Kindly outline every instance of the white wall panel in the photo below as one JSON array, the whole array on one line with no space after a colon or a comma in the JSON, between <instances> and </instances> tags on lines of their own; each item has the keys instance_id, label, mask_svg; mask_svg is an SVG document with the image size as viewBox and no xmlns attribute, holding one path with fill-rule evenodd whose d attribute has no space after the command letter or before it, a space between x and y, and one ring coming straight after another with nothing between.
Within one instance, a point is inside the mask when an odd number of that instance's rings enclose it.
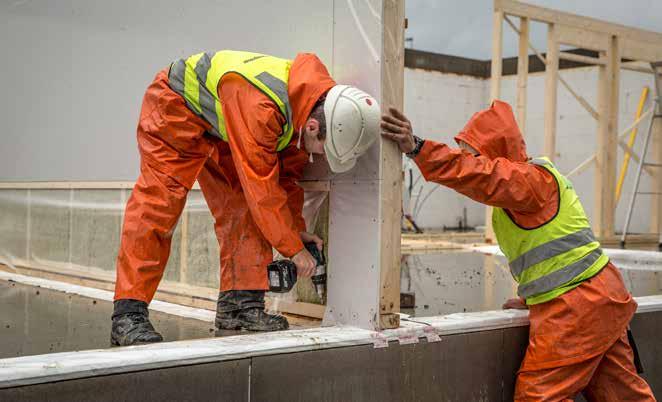
<instances>
[{"instance_id":1,"label":"white wall panel","mask_svg":"<svg viewBox=\"0 0 662 402\"><path fill-rule=\"evenodd\" d=\"M138 156L135 131L143 94L155 74L175 59L199 52L226 49L249 50L292 58L299 52L315 52L333 71L333 0L288 0L287 4L264 0L220 1L204 0L189 2L166 0L159 1L37 0L0 2L0 47L3 63L0 85L4 94L0 101L0 139L0 181L133 180L138 175Z\"/></svg>"}]
</instances>

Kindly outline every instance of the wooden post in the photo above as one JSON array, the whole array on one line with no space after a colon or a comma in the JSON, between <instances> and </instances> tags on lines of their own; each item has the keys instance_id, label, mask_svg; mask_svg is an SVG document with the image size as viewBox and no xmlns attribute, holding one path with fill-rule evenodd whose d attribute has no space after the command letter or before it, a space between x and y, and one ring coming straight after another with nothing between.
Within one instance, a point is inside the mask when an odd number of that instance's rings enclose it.
<instances>
[{"instance_id":1,"label":"wooden post","mask_svg":"<svg viewBox=\"0 0 662 402\"><path fill-rule=\"evenodd\" d=\"M381 166L380 205L382 221L381 227L380 274L380 310L379 329L399 328L400 294L400 260L402 204L402 157L397 145L389 141L382 141ZM383 31L382 35L383 47L382 77L381 88L383 106L390 105L402 110L404 97L404 46L405 12L404 1L394 0L383 0Z\"/></svg>"},{"instance_id":2,"label":"wooden post","mask_svg":"<svg viewBox=\"0 0 662 402\"><path fill-rule=\"evenodd\" d=\"M517 74L518 75L517 86L516 115L520 130L525 137L526 135L526 115L527 93L527 87L529 63L528 47L529 45L529 19L521 16L520 21L519 46Z\"/></svg>"},{"instance_id":3,"label":"wooden post","mask_svg":"<svg viewBox=\"0 0 662 402\"><path fill-rule=\"evenodd\" d=\"M659 243L662 244L662 196L658 194L662 191L662 173L659 168L655 168L652 177L652 192L657 194L652 194L651 204L650 231L659 235ZM662 119L654 119L652 130L651 137L653 151L652 154L655 163L662 163ZM662 97L662 88L656 88L652 97ZM662 114L662 107L658 101L657 107L652 114ZM640 156L645 158L645 155Z\"/></svg>"},{"instance_id":4,"label":"wooden post","mask_svg":"<svg viewBox=\"0 0 662 402\"><path fill-rule=\"evenodd\" d=\"M493 16L492 54L491 69L491 74L490 79L491 79L490 102L500 97L500 88L502 72L502 47L503 25L503 12L499 10L495 10Z\"/></svg>"},{"instance_id":5,"label":"wooden post","mask_svg":"<svg viewBox=\"0 0 662 402\"><path fill-rule=\"evenodd\" d=\"M495 3L495 10L493 16L492 56L491 65L491 72L490 103L494 100L500 98L500 90L502 71L502 57L503 23L504 15L502 11L496 8L496 0ZM494 243L496 239L492 226L492 207L486 207L485 222L485 243Z\"/></svg>"},{"instance_id":6,"label":"wooden post","mask_svg":"<svg viewBox=\"0 0 662 402\"><path fill-rule=\"evenodd\" d=\"M614 236L615 195L618 133L617 128L618 123L620 62L621 53L618 36L611 36L608 48L605 54L606 64L599 67L598 92L599 112L597 148L596 154L595 197L593 224L597 236L603 239Z\"/></svg>"},{"instance_id":7,"label":"wooden post","mask_svg":"<svg viewBox=\"0 0 662 402\"><path fill-rule=\"evenodd\" d=\"M559 46L555 24L548 24L547 47L545 77L545 87L544 132L544 143L543 154L554 162L556 155L556 129L557 107L557 88L559 55Z\"/></svg>"}]
</instances>

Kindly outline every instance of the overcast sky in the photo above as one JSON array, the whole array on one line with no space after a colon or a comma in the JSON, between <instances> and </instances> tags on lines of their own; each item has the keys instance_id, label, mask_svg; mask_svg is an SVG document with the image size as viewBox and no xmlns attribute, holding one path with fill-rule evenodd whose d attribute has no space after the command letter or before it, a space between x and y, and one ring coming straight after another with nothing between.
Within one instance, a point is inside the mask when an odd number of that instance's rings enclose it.
<instances>
[{"instance_id":1,"label":"overcast sky","mask_svg":"<svg viewBox=\"0 0 662 402\"><path fill-rule=\"evenodd\" d=\"M413 39L413 48L433 52L480 59L491 59L492 5L492 0L406 0L406 10L409 26L405 35ZM662 0L528 0L529 3L636 27L662 32ZM517 52L516 36L508 24L504 22L504 57L516 56ZM546 31L545 25L533 22L531 28L531 41L539 49L545 49ZM518 19L512 18L516 24ZM409 42L406 47L411 47Z\"/></svg>"}]
</instances>

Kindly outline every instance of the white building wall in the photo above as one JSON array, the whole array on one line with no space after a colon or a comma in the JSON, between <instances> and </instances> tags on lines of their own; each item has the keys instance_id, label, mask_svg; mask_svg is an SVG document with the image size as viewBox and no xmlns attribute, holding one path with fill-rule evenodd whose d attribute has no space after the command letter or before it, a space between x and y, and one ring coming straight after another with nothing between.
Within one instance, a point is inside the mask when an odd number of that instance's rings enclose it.
<instances>
[{"instance_id":1,"label":"white building wall","mask_svg":"<svg viewBox=\"0 0 662 402\"><path fill-rule=\"evenodd\" d=\"M423 138L455 145L453 138L464 126L468 119L477 111L487 106L488 96L488 88L485 80L472 77L452 74L444 74L440 72L405 68L405 112L411 121L416 134ZM413 213L417 198L419 206L430 191L434 191L422 205L418 214L415 218L419 226L427 228L443 228L443 226L456 226L463 215L463 209L467 208L467 221L470 226L484 225L484 206L469 199L447 188L431 183L425 183L422 178L418 180L420 173L415 164L407 160L407 168L413 168L415 185L410 198L408 189L409 183L409 174L407 170L404 190L405 210ZM407 203L408 198L411 202Z\"/></svg>"},{"instance_id":2,"label":"white building wall","mask_svg":"<svg viewBox=\"0 0 662 402\"><path fill-rule=\"evenodd\" d=\"M463 126L473 113L487 106L490 81L476 78L415 69L405 69L405 109L412 121L416 133L423 137L454 144L453 137ZM597 123L560 83L558 93L557 148L556 163L562 172L567 173L594 153L596 147ZM473 225L484 225L483 207L447 188L436 190L419 212L417 222L420 226L428 228L439 228L456 225L464 207L468 209L468 224ZM529 155L538 156L542 154L544 122L544 73L530 73L528 82L526 138ZM652 76L636 72L622 70L620 87L619 132L632 123L643 86L653 87ZM578 94L582 95L597 111L597 67L583 67L574 69L564 69L559 72ZM594 189L594 168L592 167L571 178L591 219L593 215ZM636 232L648 232L650 207L650 196L644 195L638 198L630 230ZM627 205L634 181L636 165L632 159L616 214L616 231L622 230ZM501 98L514 106L517 76L511 75L502 78ZM641 150L648 121L641 124L635 147L637 151ZM641 191L650 191L650 179L644 174ZM623 154L619 148L617 173L620 170ZM423 189L422 198L433 185L428 183ZM651 104L651 94L645 108Z\"/></svg>"}]
</instances>

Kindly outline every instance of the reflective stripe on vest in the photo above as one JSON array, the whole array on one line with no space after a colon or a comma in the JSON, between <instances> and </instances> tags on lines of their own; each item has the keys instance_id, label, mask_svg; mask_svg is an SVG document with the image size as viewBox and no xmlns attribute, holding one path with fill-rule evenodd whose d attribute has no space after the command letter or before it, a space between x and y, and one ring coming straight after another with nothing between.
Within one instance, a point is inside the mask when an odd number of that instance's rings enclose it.
<instances>
[{"instance_id":1,"label":"reflective stripe on vest","mask_svg":"<svg viewBox=\"0 0 662 402\"><path fill-rule=\"evenodd\" d=\"M513 276L518 276L526 269L543 261L572 250L578 247L583 246L596 241L592 231L589 227L579 231L538 246L524 253L509 263L510 269Z\"/></svg>"},{"instance_id":2,"label":"reflective stripe on vest","mask_svg":"<svg viewBox=\"0 0 662 402\"><path fill-rule=\"evenodd\" d=\"M567 283L582 273L597 261L603 254L601 249L596 249L578 261L563 268L541 277L518 287L518 295L525 298L551 291Z\"/></svg>"},{"instance_id":3,"label":"reflective stripe on vest","mask_svg":"<svg viewBox=\"0 0 662 402\"><path fill-rule=\"evenodd\" d=\"M223 76L228 73L237 73L266 95L277 105L285 119L282 133L278 140L277 151L283 150L289 143L293 134L292 113L288 93L288 86L290 61L256 53L229 51L225 50L214 53L200 53L185 59L181 59L172 63L169 74L169 83L171 88L185 99L188 108L211 124L210 133L227 141L227 134L224 117L218 93L218 85Z\"/></svg>"},{"instance_id":4,"label":"reflective stripe on vest","mask_svg":"<svg viewBox=\"0 0 662 402\"><path fill-rule=\"evenodd\" d=\"M501 248L508 260L512 275L519 284L518 294L527 299L527 304L538 304L552 299L575 287L601 270L608 261L594 236L583 208L571 184L554 166L550 161L544 158L530 160L530 163L541 166L553 175L558 186L559 208L556 215L547 222L536 228L524 228L517 225L511 218L508 212L502 209L495 208L493 215L494 230Z\"/></svg>"}]
</instances>

